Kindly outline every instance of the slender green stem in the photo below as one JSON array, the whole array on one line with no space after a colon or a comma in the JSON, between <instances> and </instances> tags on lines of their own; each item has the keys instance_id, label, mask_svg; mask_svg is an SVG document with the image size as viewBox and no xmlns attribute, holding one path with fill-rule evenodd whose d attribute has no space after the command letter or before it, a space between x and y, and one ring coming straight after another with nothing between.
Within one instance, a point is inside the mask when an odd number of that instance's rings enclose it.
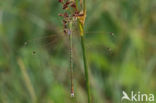
<instances>
[{"instance_id":1,"label":"slender green stem","mask_svg":"<svg viewBox=\"0 0 156 103\"><path fill-rule=\"evenodd\" d=\"M83 0L83 10L86 11L86 0Z\"/></svg>"},{"instance_id":2,"label":"slender green stem","mask_svg":"<svg viewBox=\"0 0 156 103\"><path fill-rule=\"evenodd\" d=\"M88 103L91 103L90 98L90 86L89 82L88 69L86 57L86 53L84 40L84 36L82 34L81 36L81 44L83 56L83 59L85 72L86 85L88 96Z\"/></svg>"},{"instance_id":3,"label":"slender green stem","mask_svg":"<svg viewBox=\"0 0 156 103\"><path fill-rule=\"evenodd\" d=\"M78 22L80 29L81 43L82 52L83 56L83 60L85 73L86 85L88 97L88 103L91 103L90 90L90 85L89 80L88 69L86 57L85 43L84 40L85 42L84 37L84 23L86 16L86 0L83 0L83 10L84 16L83 17L83 21L82 23L79 19Z\"/></svg>"}]
</instances>

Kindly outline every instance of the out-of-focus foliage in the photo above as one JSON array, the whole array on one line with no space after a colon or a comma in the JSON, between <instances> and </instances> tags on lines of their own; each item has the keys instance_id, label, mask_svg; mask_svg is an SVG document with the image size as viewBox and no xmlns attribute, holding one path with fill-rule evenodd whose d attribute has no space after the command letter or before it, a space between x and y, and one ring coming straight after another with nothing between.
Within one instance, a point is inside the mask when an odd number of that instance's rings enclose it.
<instances>
[{"instance_id":1,"label":"out-of-focus foliage","mask_svg":"<svg viewBox=\"0 0 156 103\"><path fill-rule=\"evenodd\" d=\"M78 29L75 29L74 34L73 50L74 62L74 80L75 98L71 99L70 94L69 57L68 42L68 37L62 33L62 18L57 15L62 12L61 5L55 0L1 0L0 3L0 103L79 103L86 103L87 99L87 95L85 87L85 81L81 50ZM146 93L154 93L156 95L156 50L156 15L154 11L156 8L156 0L87 0L87 18L85 26L86 33L85 38L90 80L91 81L92 99L93 103L120 103L123 90L129 93L132 91ZM22 62L23 70L18 64L18 59Z\"/></svg>"}]
</instances>

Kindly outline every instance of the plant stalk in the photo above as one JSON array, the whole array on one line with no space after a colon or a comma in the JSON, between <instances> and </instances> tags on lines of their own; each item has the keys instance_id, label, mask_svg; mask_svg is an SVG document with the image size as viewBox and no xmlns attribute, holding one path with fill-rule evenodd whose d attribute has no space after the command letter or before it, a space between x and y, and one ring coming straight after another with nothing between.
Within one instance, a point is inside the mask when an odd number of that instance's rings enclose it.
<instances>
[{"instance_id":1,"label":"plant stalk","mask_svg":"<svg viewBox=\"0 0 156 103\"><path fill-rule=\"evenodd\" d=\"M84 40L85 42L84 37L84 25L86 17L86 0L83 0L83 11L84 15L81 19L80 17L78 21L80 30L81 44L82 52L83 56L83 60L85 73L86 86L88 97L88 103L91 103L90 86L89 80L88 69L86 55L85 44Z\"/></svg>"},{"instance_id":2,"label":"plant stalk","mask_svg":"<svg viewBox=\"0 0 156 103\"><path fill-rule=\"evenodd\" d=\"M85 73L86 85L88 97L88 103L91 103L90 96L90 87L89 80L88 69L86 57L85 43L84 40L85 42L84 37L85 36L81 35L81 44L83 57L83 60ZM83 33L84 33L84 32L83 31Z\"/></svg>"}]
</instances>

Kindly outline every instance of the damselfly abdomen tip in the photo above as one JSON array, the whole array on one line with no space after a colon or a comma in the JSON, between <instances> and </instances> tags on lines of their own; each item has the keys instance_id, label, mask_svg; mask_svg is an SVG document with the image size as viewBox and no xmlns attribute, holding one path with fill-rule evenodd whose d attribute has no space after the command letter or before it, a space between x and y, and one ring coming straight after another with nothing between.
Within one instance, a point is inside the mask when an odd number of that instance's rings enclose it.
<instances>
[{"instance_id":1,"label":"damselfly abdomen tip","mask_svg":"<svg viewBox=\"0 0 156 103\"><path fill-rule=\"evenodd\" d=\"M71 97L74 97L74 92L72 92L71 95Z\"/></svg>"}]
</instances>

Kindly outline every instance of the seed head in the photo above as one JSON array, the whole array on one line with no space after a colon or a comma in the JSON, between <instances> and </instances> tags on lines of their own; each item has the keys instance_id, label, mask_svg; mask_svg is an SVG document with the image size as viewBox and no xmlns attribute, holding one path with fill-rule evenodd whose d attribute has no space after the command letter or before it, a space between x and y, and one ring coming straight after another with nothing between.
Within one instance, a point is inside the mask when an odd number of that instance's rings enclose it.
<instances>
[{"instance_id":1,"label":"seed head","mask_svg":"<svg viewBox=\"0 0 156 103\"><path fill-rule=\"evenodd\" d=\"M57 0L61 3L64 1L62 0Z\"/></svg>"}]
</instances>

